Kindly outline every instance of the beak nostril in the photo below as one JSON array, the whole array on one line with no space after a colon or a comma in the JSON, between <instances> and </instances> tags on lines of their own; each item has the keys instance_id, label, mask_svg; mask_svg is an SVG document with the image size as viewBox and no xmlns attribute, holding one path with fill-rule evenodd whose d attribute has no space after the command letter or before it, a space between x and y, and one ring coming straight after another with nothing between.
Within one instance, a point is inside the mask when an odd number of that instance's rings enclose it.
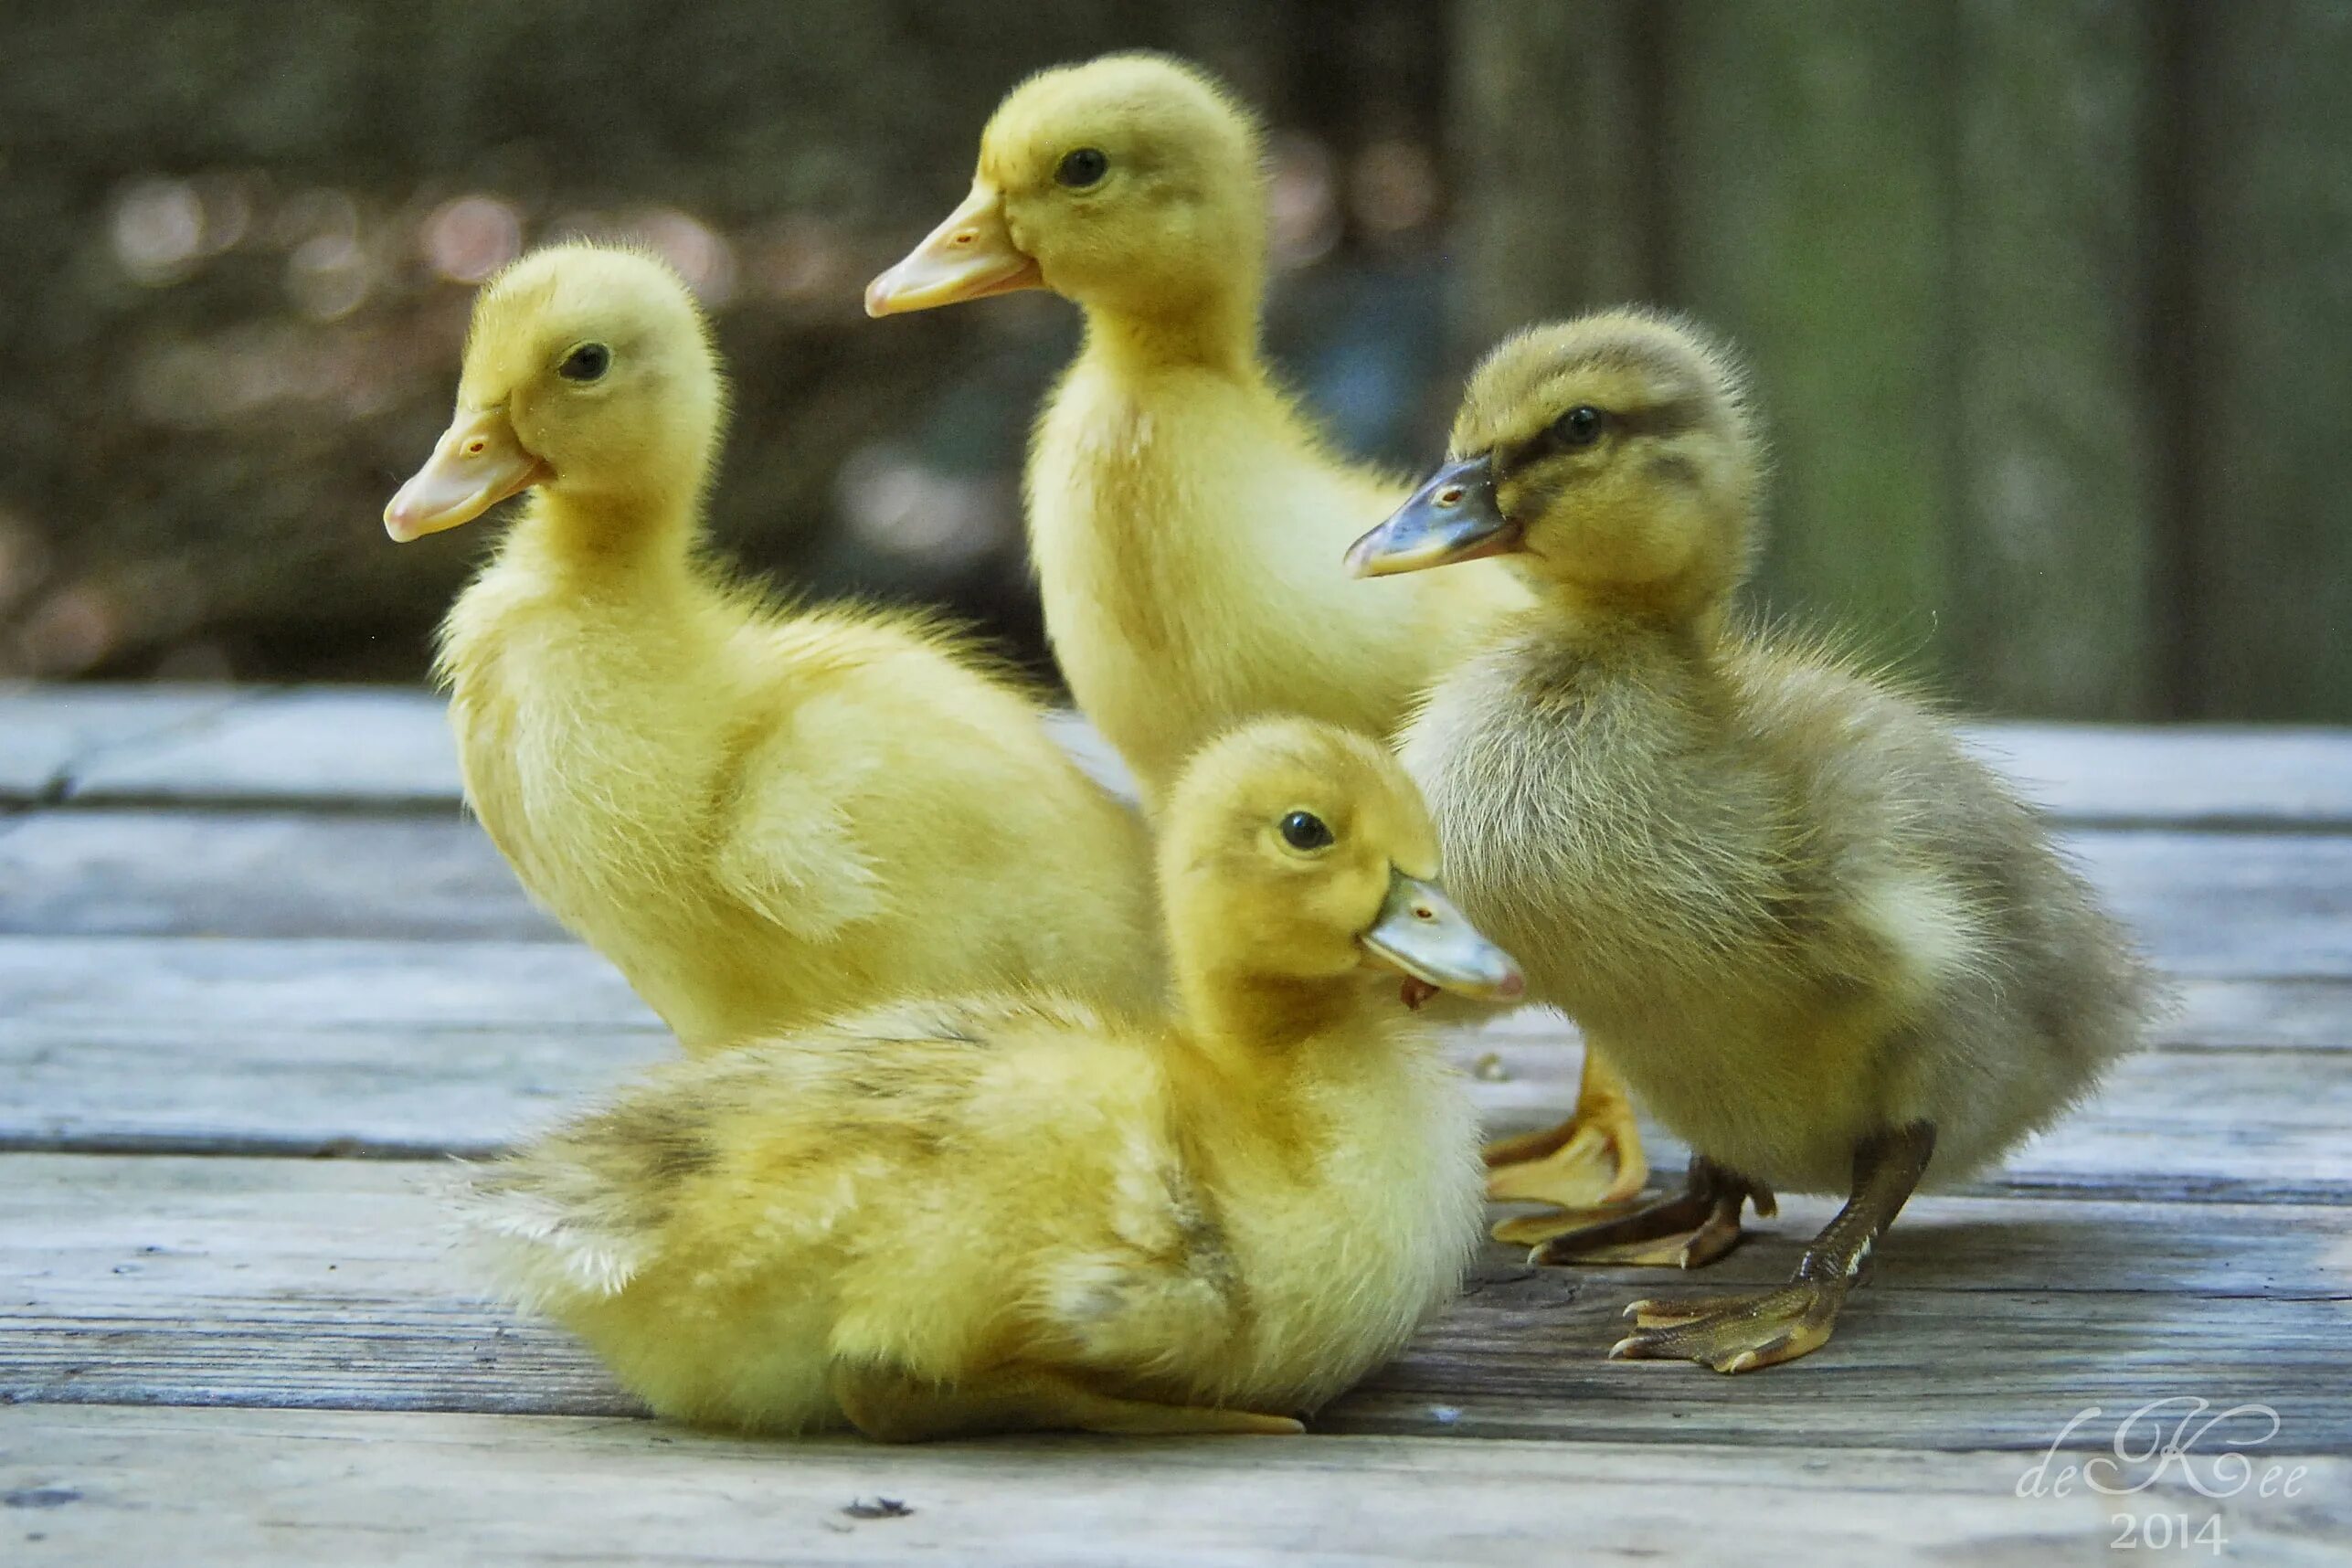
<instances>
[{"instance_id":1,"label":"beak nostril","mask_svg":"<svg viewBox=\"0 0 2352 1568\"><path fill-rule=\"evenodd\" d=\"M1459 486L1452 486L1439 492L1436 498L1436 504L1443 506L1452 506L1459 504L1464 497L1464 492Z\"/></svg>"},{"instance_id":2,"label":"beak nostril","mask_svg":"<svg viewBox=\"0 0 2352 1568\"><path fill-rule=\"evenodd\" d=\"M967 246L975 242L978 237L977 231L967 229L957 233L953 238L952 243L960 246Z\"/></svg>"},{"instance_id":3,"label":"beak nostril","mask_svg":"<svg viewBox=\"0 0 2352 1568\"><path fill-rule=\"evenodd\" d=\"M478 438L468 442L464 450L468 457L480 457L486 450L486 441Z\"/></svg>"},{"instance_id":4,"label":"beak nostril","mask_svg":"<svg viewBox=\"0 0 2352 1568\"><path fill-rule=\"evenodd\" d=\"M1413 912L1416 918L1426 920L1432 920L1436 918L1435 912L1432 908L1425 906L1416 906Z\"/></svg>"}]
</instances>

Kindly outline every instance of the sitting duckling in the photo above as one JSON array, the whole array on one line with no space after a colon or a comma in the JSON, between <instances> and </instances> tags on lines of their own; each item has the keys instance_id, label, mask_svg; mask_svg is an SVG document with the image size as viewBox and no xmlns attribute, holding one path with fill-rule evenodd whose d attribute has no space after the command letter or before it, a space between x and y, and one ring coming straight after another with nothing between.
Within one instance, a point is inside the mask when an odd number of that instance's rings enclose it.
<instances>
[{"instance_id":1,"label":"sitting duckling","mask_svg":"<svg viewBox=\"0 0 2352 1568\"><path fill-rule=\"evenodd\" d=\"M1030 543L1053 646L1075 700L1136 773L1148 807L1161 798L1185 759L1210 736L1263 713L1293 713L1392 737L1429 681L1480 642L1496 617L1530 602L1510 573L1495 565L1367 588L1349 583L1340 559L1346 544L1404 499L1404 483L1336 456L1274 377L1259 346L1267 225L1262 136L1252 114L1204 72L1166 57L1129 52L1040 73L1011 92L985 128L970 195L917 249L869 286L866 309L876 317L1040 287L1073 300L1086 315L1086 344L1041 412L1026 471ZM1647 1177L1637 1125L1621 1083L1589 1052L1575 1118L1555 1130L1490 1149L1494 1197L1602 1205L1637 1194Z\"/></svg>"},{"instance_id":2,"label":"sitting duckling","mask_svg":"<svg viewBox=\"0 0 2352 1568\"><path fill-rule=\"evenodd\" d=\"M1279 1433L1386 1359L1456 1287L1477 1233L1475 1119L1461 1085L1399 992L1409 983L1502 998L1522 985L1509 959L1467 926L1433 885L1436 842L1418 797L1392 757L1354 734L1290 719L1245 727L1207 747L1170 798L1159 861L1181 1007L1175 1022L1144 1028L1044 991L900 1004L662 1070L611 1104L479 1173L474 1199L519 1294L577 1331L663 1415L778 1433L851 1425L885 1441L1044 1427L1117 1433Z\"/></svg>"},{"instance_id":3,"label":"sitting duckling","mask_svg":"<svg viewBox=\"0 0 2352 1568\"><path fill-rule=\"evenodd\" d=\"M1084 778L1044 732L1036 703L955 638L917 616L772 605L702 555L701 507L722 414L722 380L705 322L681 280L647 255L574 243L526 256L486 287L475 307L453 425L386 510L387 529L400 542L460 525L525 489L529 503L442 628L439 673L450 691L469 802L531 893L617 966L692 1052L714 1048L906 991L961 991L1034 976L1107 1005L1149 1012L1161 1003L1147 842L1135 816Z\"/></svg>"},{"instance_id":4,"label":"sitting duckling","mask_svg":"<svg viewBox=\"0 0 2352 1568\"><path fill-rule=\"evenodd\" d=\"M1523 333L1495 349L1470 379L1446 468L1350 555L1367 576L1499 556L1516 563L1542 598L1506 637L1436 685L1403 748L1439 823L1450 883L1470 917L1521 955L1534 996L1560 1006L1601 1039L1644 1102L1696 1150L1686 1192L1608 1223L1558 1225L1535 1259L1702 1265L1735 1245L1744 1199L1769 1214L1774 1187L1849 1194L1785 1287L1758 1295L1639 1304L1618 1357L1687 1358L1732 1372L1793 1359L1823 1344L1872 1246L1917 1185L1964 1180L2082 1097L2142 1030L2152 986L2130 946L2018 800L1923 708L1814 645L1771 641L1734 628L1726 608L1754 548L1760 455L1741 380L1724 354L1675 321L1617 312Z\"/></svg>"}]
</instances>

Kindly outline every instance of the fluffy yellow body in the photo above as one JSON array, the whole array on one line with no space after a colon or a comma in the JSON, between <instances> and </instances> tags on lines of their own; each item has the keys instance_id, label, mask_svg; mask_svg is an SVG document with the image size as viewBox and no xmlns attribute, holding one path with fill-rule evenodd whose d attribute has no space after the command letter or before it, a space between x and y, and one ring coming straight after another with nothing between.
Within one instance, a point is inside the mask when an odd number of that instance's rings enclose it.
<instances>
[{"instance_id":1,"label":"fluffy yellow body","mask_svg":"<svg viewBox=\"0 0 2352 1568\"><path fill-rule=\"evenodd\" d=\"M658 1412L749 1430L800 1431L851 1424L883 1438L1040 1425L1111 1430L1280 1430L1386 1359L1459 1283L1480 1210L1475 1118L1460 1083L1388 969L1368 969L1366 940L1407 886L1416 929L1453 919L1432 887L1436 840L1402 770L1372 744L1334 730L1286 723L1245 729L1212 748L1171 800L1161 861L1181 1005L1175 1020L1147 1024L1035 992L904 1003L674 1066L479 1177L477 1204L515 1293L577 1330ZM1322 848L1288 848L1277 825L1304 811L1330 825Z\"/></svg>"},{"instance_id":2,"label":"fluffy yellow body","mask_svg":"<svg viewBox=\"0 0 2352 1568\"><path fill-rule=\"evenodd\" d=\"M910 619L831 609L770 616L679 560L616 562L564 547L559 514L528 517L448 621L442 660L471 804L533 895L618 966L690 1050L706 1049L898 996L1038 980L1126 1010L1156 1010L1164 991L1141 824L1081 774L1044 732L1034 705L946 636Z\"/></svg>"},{"instance_id":3,"label":"fluffy yellow body","mask_svg":"<svg viewBox=\"0 0 2352 1568\"><path fill-rule=\"evenodd\" d=\"M705 324L680 281L650 258L572 245L532 255L491 284L477 305L452 429L387 514L401 538L467 522L503 494L530 490L523 514L444 624L440 655L471 804L532 894L609 959L694 1051L906 995L1041 982L1115 1010L1154 1011L1165 997L1146 838L1136 817L1086 779L1049 738L1033 697L959 639L915 616L771 604L699 554L701 497L716 442L724 393Z\"/></svg>"}]
</instances>

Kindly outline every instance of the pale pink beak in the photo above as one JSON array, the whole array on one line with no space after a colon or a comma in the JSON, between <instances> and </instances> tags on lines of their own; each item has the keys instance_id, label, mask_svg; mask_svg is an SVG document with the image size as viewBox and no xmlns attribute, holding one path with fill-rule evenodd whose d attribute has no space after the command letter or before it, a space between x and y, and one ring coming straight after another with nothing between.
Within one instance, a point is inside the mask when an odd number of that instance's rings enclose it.
<instances>
[{"instance_id":1,"label":"pale pink beak","mask_svg":"<svg viewBox=\"0 0 2352 1568\"><path fill-rule=\"evenodd\" d=\"M549 477L548 466L521 445L503 408L469 412L461 408L427 461L399 490L384 512L385 526L392 540L404 543L471 522L499 503Z\"/></svg>"},{"instance_id":2,"label":"pale pink beak","mask_svg":"<svg viewBox=\"0 0 2352 1568\"><path fill-rule=\"evenodd\" d=\"M916 311L1045 285L1037 263L1015 246L1005 221L1001 195L987 183L976 181L965 201L899 262L874 280L865 292L865 309L871 318Z\"/></svg>"}]
</instances>

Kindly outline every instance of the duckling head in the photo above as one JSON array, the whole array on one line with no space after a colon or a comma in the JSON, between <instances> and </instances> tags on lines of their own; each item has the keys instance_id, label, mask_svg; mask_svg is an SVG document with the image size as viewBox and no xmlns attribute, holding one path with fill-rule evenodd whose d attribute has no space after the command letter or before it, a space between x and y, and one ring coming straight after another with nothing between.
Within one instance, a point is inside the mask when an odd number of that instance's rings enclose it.
<instances>
[{"instance_id":1,"label":"duckling head","mask_svg":"<svg viewBox=\"0 0 2352 1568\"><path fill-rule=\"evenodd\" d=\"M1352 981L1366 968L1403 975L1404 999L1414 1006L1436 989L1489 1001L1518 997L1525 987L1514 960L1474 929L1437 887L1438 843L1421 796L1393 756L1368 737L1332 726L1287 717L1253 723L1208 744L1190 762L1171 796L1161 832L1160 871L1176 965L1189 1001L1198 1006L1208 991L1314 991Z\"/></svg>"},{"instance_id":2,"label":"duckling head","mask_svg":"<svg viewBox=\"0 0 2352 1568\"><path fill-rule=\"evenodd\" d=\"M385 512L386 527L394 540L403 542L469 523L500 502L535 485L604 514L623 516L693 504L707 475L724 408L723 383L705 320L683 281L662 262L638 251L576 242L541 249L519 260L486 285L474 305L453 418L427 463L401 487Z\"/></svg>"},{"instance_id":3,"label":"duckling head","mask_svg":"<svg viewBox=\"0 0 2352 1568\"><path fill-rule=\"evenodd\" d=\"M983 132L975 180L967 199L905 259L874 281L865 294L868 314L882 317L1027 288L1049 288L1091 309L1135 318L1179 316L1226 305L1254 316L1262 275L1266 212L1259 130L1253 116L1210 77L1188 64L1150 53L1126 53L1045 71L1022 83L1002 102Z\"/></svg>"},{"instance_id":4,"label":"duckling head","mask_svg":"<svg viewBox=\"0 0 2352 1568\"><path fill-rule=\"evenodd\" d=\"M1539 584L1573 599L1689 614L1718 601L1746 577L1754 547L1763 450L1747 407L1742 372L1729 354L1686 323L1650 313L1620 310L1528 330L1496 346L1472 375L1452 432L1448 461L1383 524L1356 542L1346 559L1358 577L1385 576L1487 556L1508 556Z\"/></svg>"}]
</instances>

